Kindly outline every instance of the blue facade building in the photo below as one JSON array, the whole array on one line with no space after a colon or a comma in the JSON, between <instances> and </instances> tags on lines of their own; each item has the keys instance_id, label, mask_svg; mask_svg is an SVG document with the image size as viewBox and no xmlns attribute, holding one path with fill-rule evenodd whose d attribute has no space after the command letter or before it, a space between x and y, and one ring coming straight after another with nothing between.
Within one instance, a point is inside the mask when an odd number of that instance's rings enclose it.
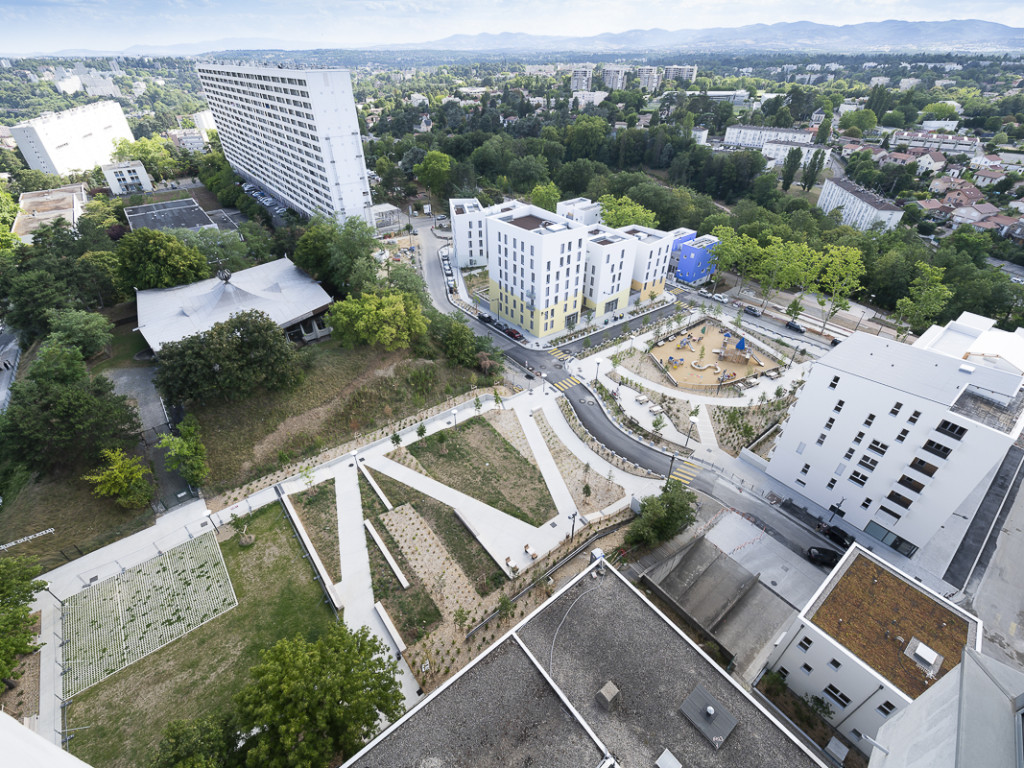
<instances>
[{"instance_id":1,"label":"blue facade building","mask_svg":"<svg viewBox=\"0 0 1024 768\"><path fill-rule=\"evenodd\" d=\"M716 263L714 257L714 250L720 240L712 235L705 235L688 241L676 241L673 248L672 260L675 264L675 277L679 281L694 285L701 285L710 280L716 270Z\"/></svg>"}]
</instances>

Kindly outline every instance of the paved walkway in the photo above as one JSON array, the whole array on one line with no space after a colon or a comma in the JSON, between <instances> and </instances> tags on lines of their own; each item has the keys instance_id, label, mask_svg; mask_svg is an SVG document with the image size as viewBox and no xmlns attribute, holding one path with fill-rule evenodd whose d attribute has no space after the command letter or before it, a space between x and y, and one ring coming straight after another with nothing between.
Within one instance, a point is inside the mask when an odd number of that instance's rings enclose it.
<instances>
[{"instance_id":1,"label":"paved walkway","mask_svg":"<svg viewBox=\"0 0 1024 768\"><path fill-rule=\"evenodd\" d=\"M532 415L521 408L516 408L514 411L527 440L559 515L569 516L579 511L550 451Z\"/></svg>"}]
</instances>

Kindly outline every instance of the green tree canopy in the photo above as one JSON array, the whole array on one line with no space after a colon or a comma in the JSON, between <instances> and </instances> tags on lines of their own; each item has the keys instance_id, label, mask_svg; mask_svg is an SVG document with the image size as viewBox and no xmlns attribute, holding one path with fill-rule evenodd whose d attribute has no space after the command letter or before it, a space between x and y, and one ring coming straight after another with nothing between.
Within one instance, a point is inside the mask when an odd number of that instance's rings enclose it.
<instances>
[{"instance_id":1,"label":"green tree canopy","mask_svg":"<svg viewBox=\"0 0 1024 768\"><path fill-rule=\"evenodd\" d=\"M140 456L128 456L122 449L102 450L102 455L105 463L91 474L81 478L93 486L93 493L99 497L113 497L117 505L129 509L143 508L153 497L153 489L151 481L152 471L143 464Z\"/></svg>"},{"instance_id":2,"label":"green tree canopy","mask_svg":"<svg viewBox=\"0 0 1024 768\"><path fill-rule=\"evenodd\" d=\"M841 130L856 128L863 133L869 132L875 129L877 125L877 116L875 112L870 109L860 109L846 112L841 116L839 126Z\"/></svg>"},{"instance_id":3,"label":"green tree canopy","mask_svg":"<svg viewBox=\"0 0 1024 768\"><path fill-rule=\"evenodd\" d=\"M428 322L424 316L419 299L414 294L389 291L365 293L358 297L350 296L343 301L334 303L327 312L327 321L342 344L350 348L359 345L377 346L389 351L409 347L412 342L426 333Z\"/></svg>"},{"instance_id":4,"label":"green tree canopy","mask_svg":"<svg viewBox=\"0 0 1024 768\"><path fill-rule=\"evenodd\" d=\"M376 288L376 275L378 266L373 254L380 248L373 229L359 217L349 217L342 226L332 219L321 218L315 220L298 241L294 256L295 263L316 279L323 281L327 289L336 299Z\"/></svg>"},{"instance_id":5,"label":"green tree canopy","mask_svg":"<svg viewBox=\"0 0 1024 768\"><path fill-rule=\"evenodd\" d=\"M638 225L650 227L658 227L658 220L654 212L635 202L627 196L617 197L610 195L604 195L598 199L602 210L602 219L607 226L615 228L631 225Z\"/></svg>"},{"instance_id":6,"label":"green tree canopy","mask_svg":"<svg viewBox=\"0 0 1024 768\"><path fill-rule=\"evenodd\" d=\"M157 446L166 450L167 464L170 468L178 472L191 486L200 486L209 474L210 470L208 465L206 448L202 441L198 420L191 413L186 415L177 428L177 435L167 433L161 436Z\"/></svg>"},{"instance_id":7,"label":"green tree canopy","mask_svg":"<svg viewBox=\"0 0 1024 768\"><path fill-rule=\"evenodd\" d=\"M261 654L261 662L251 670L252 681L236 697L238 728L245 739L242 749L245 766L265 768L325 768L342 763L364 745L377 731L380 721L393 721L403 713L404 701L397 677L398 669L386 646L365 627L353 632L340 620L327 634L315 642L309 642L299 637L282 640Z\"/></svg>"},{"instance_id":8,"label":"green tree canopy","mask_svg":"<svg viewBox=\"0 0 1024 768\"><path fill-rule=\"evenodd\" d=\"M797 147L793 147L787 154L784 160L782 168L781 185L784 192L788 191L800 167L802 160L802 153L801 149Z\"/></svg>"},{"instance_id":9,"label":"green tree canopy","mask_svg":"<svg viewBox=\"0 0 1024 768\"><path fill-rule=\"evenodd\" d=\"M119 263L118 279L123 289L127 291L172 287L198 281L209 276L210 270L206 260L198 250L188 247L171 234L156 230L140 229L124 236L118 241L117 252Z\"/></svg>"},{"instance_id":10,"label":"green tree canopy","mask_svg":"<svg viewBox=\"0 0 1024 768\"><path fill-rule=\"evenodd\" d=\"M422 161L414 166L413 170L419 180L437 197L446 197L447 189L451 176L452 164L452 157L435 149L427 152Z\"/></svg>"},{"instance_id":11,"label":"green tree canopy","mask_svg":"<svg viewBox=\"0 0 1024 768\"><path fill-rule=\"evenodd\" d=\"M260 389L274 390L293 385L301 379L295 350L281 329L265 313L251 310L233 315L229 320L214 325L209 331L164 344L159 351L155 384L169 404L181 404L191 400L204 401L208 399L233 400L244 399Z\"/></svg>"},{"instance_id":12,"label":"green tree canopy","mask_svg":"<svg viewBox=\"0 0 1024 768\"><path fill-rule=\"evenodd\" d=\"M696 516L694 507L696 500L695 494L687 490L678 480L668 479L660 496L649 496L642 499L639 518L630 525L626 535L626 543L631 545L654 546L673 537L694 523Z\"/></svg>"},{"instance_id":13,"label":"green tree canopy","mask_svg":"<svg viewBox=\"0 0 1024 768\"><path fill-rule=\"evenodd\" d=\"M555 183L550 181L546 183L536 185L530 193L530 200L532 204L552 212L556 210L557 205L561 198L561 194Z\"/></svg>"},{"instance_id":14,"label":"green tree canopy","mask_svg":"<svg viewBox=\"0 0 1024 768\"><path fill-rule=\"evenodd\" d=\"M36 593L46 587L46 583L35 579L41 574L41 569L34 559L22 556L8 556L0 558L0 679L11 678L18 663L17 656L34 652L39 647L32 644L34 620L30 608Z\"/></svg>"},{"instance_id":15,"label":"green tree canopy","mask_svg":"<svg viewBox=\"0 0 1024 768\"><path fill-rule=\"evenodd\" d=\"M114 324L101 314L81 310L63 309L48 311L50 334L49 340L63 345L77 348L85 359L93 357L112 341Z\"/></svg>"},{"instance_id":16,"label":"green tree canopy","mask_svg":"<svg viewBox=\"0 0 1024 768\"><path fill-rule=\"evenodd\" d=\"M921 332L942 312L953 296L953 291L943 283L945 269L919 261L916 265L918 276L911 282L909 294L896 301L896 309L902 323L906 323L904 336L911 331Z\"/></svg>"}]
</instances>

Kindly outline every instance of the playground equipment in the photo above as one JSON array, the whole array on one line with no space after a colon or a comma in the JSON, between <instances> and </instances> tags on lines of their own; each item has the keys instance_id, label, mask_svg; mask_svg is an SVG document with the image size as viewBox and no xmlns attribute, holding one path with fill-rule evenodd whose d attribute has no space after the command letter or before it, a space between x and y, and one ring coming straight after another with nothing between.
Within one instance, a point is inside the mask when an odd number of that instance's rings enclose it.
<instances>
[{"instance_id":1,"label":"playground equipment","mask_svg":"<svg viewBox=\"0 0 1024 768\"><path fill-rule=\"evenodd\" d=\"M714 368L716 374L721 374L721 369L717 363L702 364L697 361L691 361L691 365L694 369L702 371L712 367Z\"/></svg>"},{"instance_id":2,"label":"playground equipment","mask_svg":"<svg viewBox=\"0 0 1024 768\"><path fill-rule=\"evenodd\" d=\"M757 356L752 353L751 352L750 357L750 358L754 360L759 366L764 367L765 367L765 365Z\"/></svg>"}]
</instances>

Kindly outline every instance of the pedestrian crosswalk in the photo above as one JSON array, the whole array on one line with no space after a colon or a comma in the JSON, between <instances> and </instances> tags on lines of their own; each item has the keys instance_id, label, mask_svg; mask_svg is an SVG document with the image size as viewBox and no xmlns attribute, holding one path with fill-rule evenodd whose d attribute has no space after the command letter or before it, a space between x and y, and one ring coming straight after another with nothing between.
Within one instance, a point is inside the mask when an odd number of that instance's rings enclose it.
<instances>
[{"instance_id":1,"label":"pedestrian crosswalk","mask_svg":"<svg viewBox=\"0 0 1024 768\"><path fill-rule=\"evenodd\" d=\"M684 289L678 286L669 286L667 290L674 295L678 296L684 294Z\"/></svg>"},{"instance_id":2,"label":"pedestrian crosswalk","mask_svg":"<svg viewBox=\"0 0 1024 768\"><path fill-rule=\"evenodd\" d=\"M690 462L683 460L676 465L670 476L671 478L680 482L684 485L689 485L691 481L695 479L700 470L698 467Z\"/></svg>"},{"instance_id":3,"label":"pedestrian crosswalk","mask_svg":"<svg viewBox=\"0 0 1024 768\"><path fill-rule=\"evenodd\" d=\"M563 392L581 383L581 381L574 376L555 382L552 382L552 386L558 390Z\"/></svg>"},{"instance_id":4,"label":"pedestrian crosswalk","mask_svg":"<svg viewBox=\"0 0 1024 768\"><path fill-rule=\"evenodd\" d=\"M572 356L571 354L555 348L550 350L549 349L549 354L561 360L565 360L571 358Z\"/></svg>"}]
</instances>

